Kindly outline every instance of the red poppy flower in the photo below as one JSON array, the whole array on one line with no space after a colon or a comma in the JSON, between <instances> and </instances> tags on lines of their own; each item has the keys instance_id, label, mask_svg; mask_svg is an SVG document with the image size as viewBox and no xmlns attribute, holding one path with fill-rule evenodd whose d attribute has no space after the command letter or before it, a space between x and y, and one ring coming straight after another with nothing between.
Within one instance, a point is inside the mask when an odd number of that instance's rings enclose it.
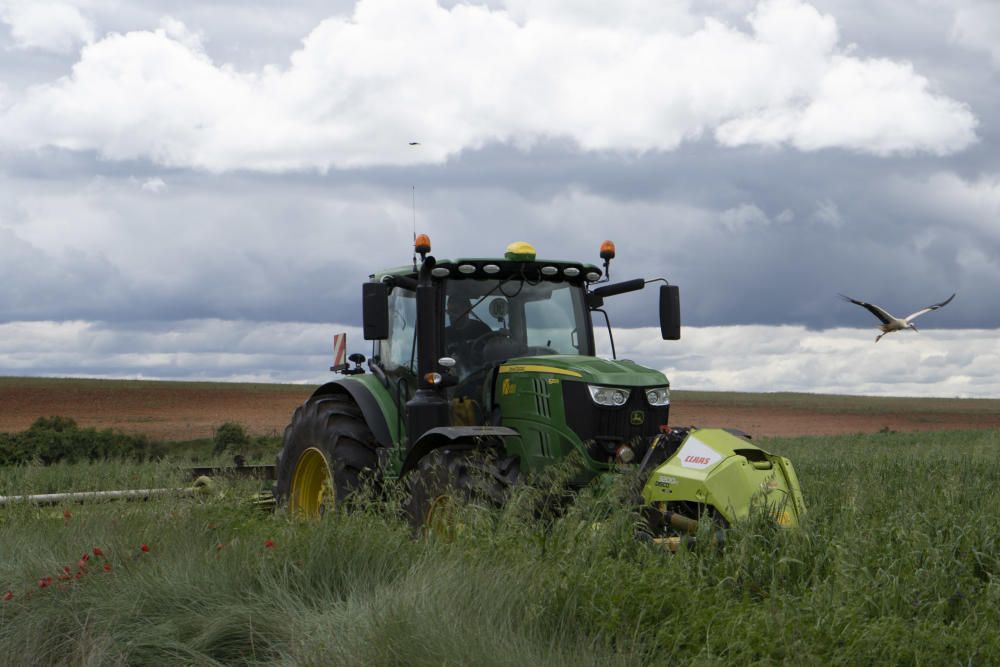
<instances>
[{"instance_id":1,"label":"red poppy flower","mask_svg":"<svg viewBox=\"0 0 1000 667\"><path fill-rule=\"evenodd\" d=\"M81 562L85 562L89 560L90 556L90 554L88 553L84 553L81 558Z\"/></svg>"},{"instance_id":2,"label":"red poppy flower","mask_svg":"<svg viewBox=\"0 0 1000 667\"><path fill-rule=\"evenodd\" d=\"M84 574L84 572L80 571L75 574L74 578L78 580L81 579Z\"/></svg>"},{"instance_id":3,"label":"red poppy flower","mask_svg":"<svg viewBox=\"0 0 1000 667\"><path fill-rule=\"evenodd\" d=\"M4 593L3 598L4 601L9 601L14 598L14 594L9 590Z\"/></svg>"},{"instance_id":4,"label":"red poppy flower","mask_svg":"<svg viewBox=\"0 0 1000 667\"><path fill-rule=\"evenodd\" d=\"M63 568L63 572L66 574L70 574L71 572L71 568L68 566L64 566Z\"/></svg>"},{"instance_id":5,"label":"red poppy flower","mask_svg":"<svg viewBox=\"0 0 1000 667\"><path fill-rule=\"evenodd\" d=\"M265 541L264 546L266 548L273 549L275 545L274 544L273 540L269 539Z\"/></svg>"},{"instance_id":6,"label":"red poppy flower","mask_svg":"<svg viewBox=\"0 0 1000 667\"><path fill-rule=\"evenodd\" d=\"M66 510L63 513L63 517L64 519L68 519L72 516L70 511Z\"/></svg>"},{"instance_id":7,"label":"red poppy flower","mask_svg":"<svg viewBox=\"0 0 1000 667\"><path fill-rule=\"evenodd\" d=\"M92 551L94 556L99 557L103 557L103 551L98 547L94 547Z\"/></svg>"},{"instance_id":8,"label":"red poppy flower","mask_svg":"<svg viewBox=\"0 0 1000 667\"><path fill-rule=\"evenodd\" d=\"M52 581L52 577L48 576L40 579L38 584L40 588L45 588L50 585Z\"/></svg>"},{"instance_id":9,"label":"red poppy flower","mask_svg":"<svg viewBox=\"0 0 1000 667\"><path fill-rule=\"evenodd\" d=\"M140 545L140 550L145 553L149 552L149 545L144 543Z\"/></svg>"},{"instance_id":10,"label":"red poppy flower","mask_svg":"<svg viewBox=\"0 0 1000 667\"><path fill-rule=\"evenodd\" d=\"M109 573L112 569L112 565L109 563L105 563L103 567L104 571Z\"/></svg>"},{"instance_id":11,"label":"red poppy flower","mask_svg":"<svg viewBox=\"0 0 1000 667\"><path fill-rule=\"evenodd\" d=\"M77 566L80 571L84 570L86 566L86 561L82 559L78 561Z\"/></svg>"}]
</instances>

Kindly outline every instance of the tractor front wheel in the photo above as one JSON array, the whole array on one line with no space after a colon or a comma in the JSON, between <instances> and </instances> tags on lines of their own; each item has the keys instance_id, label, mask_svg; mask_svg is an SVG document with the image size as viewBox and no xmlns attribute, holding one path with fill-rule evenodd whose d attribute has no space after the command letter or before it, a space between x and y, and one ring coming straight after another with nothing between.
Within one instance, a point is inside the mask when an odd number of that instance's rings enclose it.
<instances>
[{"instance_id":1,"label":"tractor front wheel","mask_svg":"<svg viewBox=\"0 0 1000 667\"><path fill-rule=\"evenodd\" d=\"M361 486L365 478L376 479L378 464L375 440L358 407L349 397L341 395L326 395L310 399L296 410L291 422L285 429L283 447L277 458L275 496L279 504L286 504L293 515L304 518L317 518L344 505Z\"/></svg>"},{"instance_id":2,"label":"tractor front wheel","mask_svg":"<svg viewBox=\"0 0 1000 667\"><path fill-rule=\"evenodd\" d=\"M461 529L458 506L472 503L496 508L505 503L510 485L516 481L518 471L517 462L511 459L499 460L494 452L478 449L444 448L432 451L421 459L414 470L407 476L409 494L405 506L407 516L416 536L432 535L440 539L452 539Z\"/></svg>"}]
</instances>

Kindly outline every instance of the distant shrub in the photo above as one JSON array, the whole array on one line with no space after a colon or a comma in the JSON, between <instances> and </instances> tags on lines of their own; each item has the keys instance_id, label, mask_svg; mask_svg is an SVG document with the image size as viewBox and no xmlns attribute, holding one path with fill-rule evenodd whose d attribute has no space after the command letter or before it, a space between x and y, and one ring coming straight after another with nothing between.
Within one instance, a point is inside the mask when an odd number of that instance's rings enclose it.
<instances>
[{"instance_id":1,"label":"distant shrub","mask_svg":"<svg viewBox=\"0 0 1000 667\"><path fill-rule=\"evenodd\" d=\"M217 455L229 450L245 449L252 441L243 426L235 422L226 422L217 428L215 432L213 454Z\"/></svg>"},{"instance_id":2,"label":"distant shrub","mask_svg":"<svg viewBox=\"0 0 1000 667\"><path fill-rule=\"evenodd\" d=\"M162 446L149 440L146 436L125 434L107 429L100 431L93 428L80 428L72 418L54 416L38 418L26 431L10 434L0 434L0 465L13 465L36 462L46 465L61 462L73 463L82 461L111 460L115 459L141 461L161 458L165 452Z\"/></svg>"}]
</instances>

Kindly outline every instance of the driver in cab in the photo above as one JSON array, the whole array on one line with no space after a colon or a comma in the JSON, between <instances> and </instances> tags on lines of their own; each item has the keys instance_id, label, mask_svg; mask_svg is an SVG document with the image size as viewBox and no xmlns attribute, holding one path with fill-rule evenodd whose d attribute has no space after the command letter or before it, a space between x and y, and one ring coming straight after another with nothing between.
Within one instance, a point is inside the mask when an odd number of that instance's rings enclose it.
<instances>
[{"instance_id":1,"label":"driver in cab","mask_svg":"<svg viewBox=\"0 0 1000 667\"><path fill-rule=\"evenodd\" d=\"M448 354L455 358L458 366L460 384L451 391L451 421L453 425L472 425L482 423L482 414L476 399L478 395L474 381L469 383L470 378L475 376L474 371L477 361L472 359L474 342L492 331L487 324L470 316L472 306L468 298L451 295L447 299L446 308L450 324L444 330L445 348Z\"/></svg>"},{"instance_id":2,"label":"driver in cab","mask_svg":"<svg viewBox=\"0 0 1000 667\"><path fill-rule=\"evenodd\" d=\"M449 324L444 331L446 349L455 353L459 361L469 363L470 359L466 358L471 352L471 346L474 341L492 331L487 324L477 319L470 318L471 304L467 298L452 295L448 297L446 309L449 319Z\"/></svg>"}]
</instances>

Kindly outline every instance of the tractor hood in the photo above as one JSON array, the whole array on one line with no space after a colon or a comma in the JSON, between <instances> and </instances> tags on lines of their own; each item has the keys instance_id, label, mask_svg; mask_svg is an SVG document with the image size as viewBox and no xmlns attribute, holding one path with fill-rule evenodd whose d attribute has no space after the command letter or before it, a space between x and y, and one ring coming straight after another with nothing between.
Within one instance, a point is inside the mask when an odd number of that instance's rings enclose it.
<instances>
[{"instance_id":1,"label":"tractor hood","mask_svg":"<svg viewBox=\"0 0 1000 667\"><path fill-rule=\"evenodd\" d=\"M579 355L543 355L510 359L499 367L499 374L526 373L537 373L551 375L567 381L576 381L599 385L626 387L640 387L669 386L669 382L663 373L641 366L629 360L611 360Z\"/></svg>"}]
</instances>

